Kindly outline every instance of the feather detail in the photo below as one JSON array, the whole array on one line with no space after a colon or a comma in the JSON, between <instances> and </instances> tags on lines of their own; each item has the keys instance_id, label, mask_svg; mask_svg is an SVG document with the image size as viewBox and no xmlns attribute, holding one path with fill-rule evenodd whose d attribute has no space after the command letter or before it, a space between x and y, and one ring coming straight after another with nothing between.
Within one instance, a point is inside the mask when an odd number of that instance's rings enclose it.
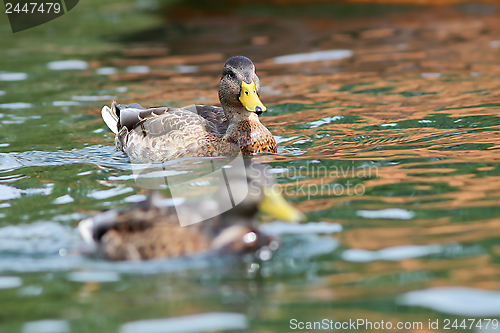
<instances>
[{"instance_id":1,"label":"feather detail","mask_svg":"<svg viewBox=\"0 0 500 333\"><path fill-rule=\"evenodd\" d=\"M113 133L118 134L118 122L119 120L116 114L112 109L105 105L102 109L101 112L102 117L104 121L109 128Z\"/></svg>"}]
</instances>

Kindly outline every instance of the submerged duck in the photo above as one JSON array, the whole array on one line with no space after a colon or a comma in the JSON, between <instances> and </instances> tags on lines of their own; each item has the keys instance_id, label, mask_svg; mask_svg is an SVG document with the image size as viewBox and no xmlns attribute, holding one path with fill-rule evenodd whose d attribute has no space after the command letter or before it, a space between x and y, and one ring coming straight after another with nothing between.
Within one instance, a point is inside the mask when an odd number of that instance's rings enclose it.
<instances>
[{"instance_id":1,"label":"submerged duck","mask_svg":"<svg viewBox=\"0 0 500 333\"><path fill-rule=\"evenodd\" d=\"M223 156L242 154L249 155L260 153L277 153L276 141L268 129L259 121L258 116L267 109L259 99L260 81L255 72L255 67L251 60L242 56L236 56L227 60L224 66L219 86L219 97L222 107L199 105L184 108L162 107L143 108L140 104L119 105L115 102L102 108L102 117L110 129L116 134L115 141L116 148L126 153L132 161L143 163L169 160L186 157Z\"/></svg>"},{"instance_id":2,"label":"submerged duck","mask_svg":"<svg viewBox=\"0 0 500 333\"><path fill-rule=\"evenodd\" d=\"M272 190L273 178L262 165L251 163L243 177L233 178L230 184L232 193L249 193L235 207L225 211L220 209L223 205L223 191L219 193L218 201L208 199L190 203L183 209L184 215L180 218L179 206L175 207L157 192L153 192L147 200L123 211L110 210L81 221L78 227L84 240L95 247L95 253L109 260L144 260L162 257L190 256L202 252L214 251L237 254L255 252L264 246L272 244L277 245L277 241L259 232L256 215L259 211L284 221L299 222L304 216L287 202L281 195ZM200 211L213 210L218 209L223 213L200 222ZM185 226L181 226L181 218Z\"/></svg>"}]
</instances>

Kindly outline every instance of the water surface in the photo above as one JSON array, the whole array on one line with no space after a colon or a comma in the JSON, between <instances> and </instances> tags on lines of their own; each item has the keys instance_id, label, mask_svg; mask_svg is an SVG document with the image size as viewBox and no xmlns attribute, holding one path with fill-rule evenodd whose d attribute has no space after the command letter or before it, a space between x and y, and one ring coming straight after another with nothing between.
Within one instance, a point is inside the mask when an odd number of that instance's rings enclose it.
<instances>
[{"instance_id":1,"label":"water surface","mask_svg":"<svg viewBox=\"0 0 500 333\"><path fill-rule=\"evenodd\" d=\"M189 325L192 331L213 330L289 331L290 321L355 320L425 323L439 321L439 330L447 320L498 318L500 236L500 170L499 163L500 14L494 6L473 5L437 8L380 7L373 16L361 11L340 19L335 7L307 12L307 17L291 7L279 17L275 11L238 9L231 15L217 18L182 16L175 22L165 10L166 22L149 12L155 3L127 1L86 1L66 15L43 26L13 35L5 17L0 17L0 297L0 331L11 332L151 332ZM216 104L218 79L226 57L241 53L254 58L262 86L261 98L269 109L260 118L278 140L279 154L258 159L271 165L287 198L307 215L309 224L299 229L277 223L266 227L268 232L282 234L282 248L272 260L201 257L142 263L109 263L79 255L77 250L83 243L75 228L80 220L104 209L123 207L144 199L147 191L136 185L128 159L113 148L113 136L99 116L101 106L113 100L154 105ZM171 169L183 169L182 162Z\"/></svg>"}]
</instances>

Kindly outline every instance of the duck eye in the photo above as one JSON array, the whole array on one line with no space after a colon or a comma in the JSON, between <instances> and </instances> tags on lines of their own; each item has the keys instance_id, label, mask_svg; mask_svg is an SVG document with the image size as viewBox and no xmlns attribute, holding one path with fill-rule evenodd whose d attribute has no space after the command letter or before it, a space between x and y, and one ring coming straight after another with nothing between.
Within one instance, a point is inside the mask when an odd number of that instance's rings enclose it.
<instances>
[{"instance_id":1,"label":"duck eye","mask_svg":"<svg viewBox=\"0 0 500 333\"><path fill-rule=\"evenodd\" d=\"M249 92L247 91L244 92L246 93L244 94L249 95Z\"/></svg>"},{"instance_id":2,"label":"duck eye","mask_svg":"<svg viewBox=\"0 0 500 333\"><path fill-rule=\"evenodd\" d=\"M236 77L235 73L233 71L229 71L228 74L229 77L233 79L237 78Z\"/></svg>"}]
</instances>

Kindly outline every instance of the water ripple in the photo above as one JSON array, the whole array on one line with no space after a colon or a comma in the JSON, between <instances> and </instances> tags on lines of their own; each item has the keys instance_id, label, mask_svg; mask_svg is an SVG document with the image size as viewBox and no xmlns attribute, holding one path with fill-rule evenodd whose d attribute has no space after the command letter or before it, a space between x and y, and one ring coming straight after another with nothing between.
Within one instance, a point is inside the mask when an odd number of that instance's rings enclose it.
<instances>
[{"instance_id":1,"label":"water ripple","mask_svg":"<svg viewBox=\"0 0 500 333\"><path fill-rule=\"evenodd\" d=\"M414 306L418 306L428 308L448 314L460 316L489 317L500 316L500 292L495 291L483 290L474 288L456 287L440 287L414 291L406 293L399 298L399 303L403 305Z\"/></svg>"},{"instance_id":2,"label":"water ripple","mask_svg":"<svg viewBox=\"0 0 500 333\"><path fill-rule=\"evenodd\" d=\"M58 151L54 152L46 151L29 151L18 153L0 153L0 170L10 170L25 167L38 166L65 165L79 163L87 163L106 166L115 167L122 170L131 170L130 164L125 156L121 153L117 151L115 147L97 145L80 149L76 149L68 151Z\"/></svg>"}]
</instances>

